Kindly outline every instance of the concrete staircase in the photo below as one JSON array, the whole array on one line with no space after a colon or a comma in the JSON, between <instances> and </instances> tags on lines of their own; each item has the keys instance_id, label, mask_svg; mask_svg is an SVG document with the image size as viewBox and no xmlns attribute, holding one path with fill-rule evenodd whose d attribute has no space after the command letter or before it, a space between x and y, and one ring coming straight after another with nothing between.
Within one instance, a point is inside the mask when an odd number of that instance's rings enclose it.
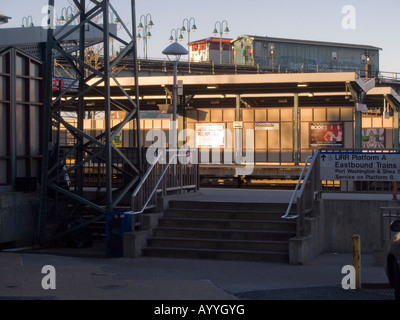
<instances>
[{"instance_id":1,"label":"concrete staircase","mask_svg":"<svg viewBox=\"0 0 400 320\"><path fill-rule=\"evenodd\" d=\"M181 258L232 260L278 262L289 262L289 239L296 237L296 222L282 220L281 217L287 209L287 204L246 203L191 201L175 201L169 201L169 206L164 215L159 221L158 227L154 229L152 236L148 239L146 248L142 248L142 256Z\"/></svg>"}]
</instances>

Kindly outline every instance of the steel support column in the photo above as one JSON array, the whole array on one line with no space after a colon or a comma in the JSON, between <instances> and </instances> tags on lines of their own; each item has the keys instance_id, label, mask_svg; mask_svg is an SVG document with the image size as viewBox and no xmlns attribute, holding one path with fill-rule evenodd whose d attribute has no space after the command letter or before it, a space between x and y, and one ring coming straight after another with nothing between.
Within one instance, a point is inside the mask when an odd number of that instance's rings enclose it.
<instances>
[{"instance_id":1,"label":"steel support column","mask_svg":"<svg viewBox=\"0 0 400 320\"><path fill-rule=\"evenodd\" d=\"M294 96L294 161L296 166L300 165L299 164L299 97L298 93L295 93Z\"/></svg>"},{"instance_id":2,"label":"steel support column","mask_svg":"<svg viewBox=\"0 0 400 320\"><path fill-rule=\"evenodd\" d=\"M393 102L387 95L384 95L385 104L387 103L392 108L393 112L393 117L394 125L393 123L394 137L394 148L400 148L400 135L399 137L400 132L399 128L400 126L400 122L399 124L400 118L399 111L397 107Z\"/></svg>"},{"instance_id":3,"label":"steel support column","mask_svg":"<svg viewBox=\"0 0 400 320\"><path fill-rule=\"evenodd\" d=\"M393 112L394 116L394 148L398 149L399 147L400 149L400 140L399 133L400 135L399 124L400 119L399 115L399 111L395 108Z\"/></svg>"},{"instance_id":4,"label":"steel support column","mask_svg":"<svg viewBox=\"0 0 400 320\"><path fill-rule=\"evenodd\" d=\"M77 13L64 25L55 30L48 28L45 64L45 93L42 176L39 223L41 244L48 238L45 231L48 206L48 194L50 190L60 193L68 199L68 206L75 206L74 212L80 206L79 212L91 210L95 217L92 221L97 221L108 212L114 211L125 196L129 196L135 185L140 179L142 172L138 79L137 70L137 53L135 19L135 0L130 0L133 22L125 23L111 4L111 0L73 0ZM97 111L104 111L105 131L95 138L84 131L84 119L87 111L84 96L90 92L100 95L105 101ZM64 126L76 141L66 154L61 155L49 168L49 146L52 142L51 135L52 122ZM70 69L74 72L76 80L64 88L54 98L52 88L53 60L58 57L63 57L69 64ZM135 101L119 82L112 70L127 55L133 56L135 63L134 74L135 82L132 86L136 95ZM88 49L95 43L86 41L85 34L88 26L101 31L104 61L103 66L96 66L87 61ZM132 140L136 140L136 152L125 154L113 144L115 138L129 123L136 131L136 136L132 133ZM98 173L99 185L96 197L84 195L86 166ZM112 12L120 22L121 28L127 34L129 42L116 35L110 28L109 14ZM128 100L123 104L112 99L110 85L112 79ZM126 117L117 126L112 126L111 119L112 107L125 111ZM68 164L66 173L75 177L72 187L59 186L58 182L65 174L61 168ZM117 57L112 57L110 53L110 39L120 41L123 48ZM63 118L62 112L66 108L75 110L77 119L75 126ZM65 45L69 35L79 33L79 42L72 50ZM123 186L114 186L116 174L123 177ZM49 6L55 7L55 0L49 0ZM118 166L113 161L117 156L120 161ZM77 93L72 90L73 86L79 88ZM100 18L103 24L97 23ZM126 26L131 24L131 30Z\"/></svg>"},{"instance_id":5,"label":"steel support column","mask_svg":"<svg viewBox=\"0 0 400 320\"><path fill-rule=\"evenodd\" d=\"M242 139L243 139L242 131L243 129L236 128L234 129L235 133L234 135L235 145L235 163L241 166L242 162L243 148L242 149L243 143ZM235 121L241 121L241 116L240 118L241 112L241 97L238 93L238 95L236 95L236 106L235 117Z\"/></svg>"}]
</instances>

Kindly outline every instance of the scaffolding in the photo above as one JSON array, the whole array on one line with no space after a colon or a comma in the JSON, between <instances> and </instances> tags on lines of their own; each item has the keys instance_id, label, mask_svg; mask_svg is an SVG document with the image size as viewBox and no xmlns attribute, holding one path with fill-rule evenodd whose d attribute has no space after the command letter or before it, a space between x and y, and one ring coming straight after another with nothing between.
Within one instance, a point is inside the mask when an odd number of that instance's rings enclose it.
<instances>
[{"instance_id":1,"label":"scaffolding","mask_svg":"<svg viewBox=\"0 0 400 320\"><path fill-rule=\"evenodd\" d=\"M91 212L91 217L67 232L72 232L102 219L122 205L124 198L130 197L132 190L140 180L142 173L142 153L140 143L140 114L137 63L135 0L130 0L132 22L125 23L109 0L72 0L76 11L62 27L52 28L54 22L49 19L48 23L45 59L45 87L43 131L43 155L38 226L39 234L39 244L44 245L65 234L60 232L50 235L47 226L49 213L57 217L61 216L61 210L67 211L67 215ZM95 92L104 102L99 110L105 114L105 128L101 134L94 136L84 129L84 121L89 109L84 96L90 92ZM85 42L85 33L90 28L94 28L102 32L103 36L102 42L104 63L100 66L93 65L86 58L93 43ZM126 56L134 60L133 77L135 82L130 85L135 97L131 97L123 86L119 83L112 69ZM60 56L68 62L76 77L67 83L60 84L54 89L54 61ZM61 147L57 139L60 135L54 134L62 125L73 138L73 145L66 149ZM126 126L130 127L129 148L121 149L112 142ZM110 94L110 81L115 81L121 91L127 98L126 104L113 100ZM110 16L115 16L129 40L124 40L110 29ZM94 172L100 177L94 194L87 191L86 179L87 175ZM122 110L126 116L118 125L112 127L111 110ZM68 36L75 32L79 32L79 41L74 45L65 46ZM121 51L115 56L110 52L112 40L121 43ZM64 110L75 112L76 120L73 124L64 117ZM49 201L56 202L62 198L66 203L50 210ZM55 8L55 0L48 0L49 8ZM124 176L124 184L119 180L120 176ZM117 164L115 158L119 159Z\"/></svg>"}]
</instances>

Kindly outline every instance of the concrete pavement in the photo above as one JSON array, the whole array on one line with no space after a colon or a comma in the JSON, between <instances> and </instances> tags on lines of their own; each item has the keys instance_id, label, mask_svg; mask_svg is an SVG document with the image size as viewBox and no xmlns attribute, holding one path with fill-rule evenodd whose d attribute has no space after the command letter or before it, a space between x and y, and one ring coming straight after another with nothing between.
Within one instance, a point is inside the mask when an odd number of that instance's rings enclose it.
<instances>
[{"instance_id":1,"label":"concrete pavement","mask_svg":"<svg viewBox=\"0 0 400 320\"><path fill-rule=\"evenodd\" d=\"M87 258L38 253L2 252L0 254L0 300L137 300L152 300L156 301L185 300L238 301L238 299L253 300L346 300L350 299L393 300L391 293L383 295L376 291L366 290L370 288L386 288L388 282L383 268L374 266L372 256L368 255L362 257L362 279L365 289L348 293L340 287L344 276L341 272L343 267L352 263L352 255L340 254L323 254L306 265L300 266L272 263L235 261L222 261L150 258L127 259ZM47 274L42 273L42 268L47 265L55 266L56 274L55 280L56 290L43 290L42 281Z\"/></svg>"},{"instance_id":2,"label":"concrete pavement","mask_svg":"<svg viewBox=\"0 0 400 320\"><path fill-rule=\"evenodd\" d=\"M362 274L363 290L346 291L341 288L341 282L345 275L341 273L344 266L352 264L352 256L348 254L324 254L301 266L295 266L287 264L238 261L221 261L155 258L144 257L136 259L119 258L115 259L105 258L105 243L90 249L46 250L0 251L0 300L120 300L153 301L188 300L240 301L248 300L394 300L394 293L388 287L388 281L383 267L374 265L374 257L370 255L362 255ZM182 195L179 199L203 201L289 203L293 191L230 189L203 189L198 192ZM55 266L56 274L56 290L46 290L42 289L42 280L47 275L42 273L42 268L47 265ZM173 195L166 200L174 199Z\"/></svg>"}]
</instances>

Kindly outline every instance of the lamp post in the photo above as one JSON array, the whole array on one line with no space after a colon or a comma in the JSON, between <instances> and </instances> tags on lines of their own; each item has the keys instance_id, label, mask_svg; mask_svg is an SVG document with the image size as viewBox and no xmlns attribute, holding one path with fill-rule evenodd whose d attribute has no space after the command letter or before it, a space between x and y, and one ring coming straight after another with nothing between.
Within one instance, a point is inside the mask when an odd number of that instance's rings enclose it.
<instances>
[{"instance_id":1,"label":"lamp post","mask_svg":"<svg viewBox=\"0 0 400 320\"><path fill-rule=\"evenodd\" d=\"M222 41L223 33L229 34L230 31L228 27L228 22L225 20L221 21L223 22L218 21L215 23L215 27L213 32L215 36L217 36L219 32L220 36L220 64L222 64L222 52L223 48L222 45ZM217 26L219 26L219 30L218 31ZM226 26L224 30L224 25Z\"/></svg>"},{"instance_id":2,"label":"lamp post","mask_svg":"<svg viewBox=\"0 0 400 320\"><path fill-rule=\"evenodd\" d=\"M274 72L275 66L275 49L274 45L271 45L270 50L272 62L271 65L272 63L272 72Z\"/></svg>"},{"instance_id":3,"label":"lamp post","mask_svg":"<svg viewBox=\"0 0 400 320\"><path fill-rule=\"evenodd\" d=\"M171 43L175 41L175 42L182 41L184 37L183 36L182 32L183 32L181 28L176 28L178 29L172 29L170 33L170 37L169 40ZM175 33L175 38L174 36Z\"/></svg>"},{"instance_id":4,"label":"lamp post","mask_svg":"<svg viewBox=\"0 0 400 320\"><path fill-rule=\"evenodd\" d=\"M168 59L173 63L174 69L173 93L173 111L172 128L170 148L172 151L177 149L177 120L177 68L179 60L182 55L187 55L188 51L181 45L176 41L175 41L165 49L162 53L167 56Z\"/></svg>"},{"instance_id":5,"label":"lamp post","mask_svg":"<svg viewBox=\"0 0 400 320\"><path fill-rule=\"evenodd\" d=\"M147 40L151 38L151 34L150 30L154 25L152 18L150 14L146 14L148 15L142 15L140 18L138 28L139 30L137 38L139 40L143 39L144 58L147 59ZM143 29L143 37L140 32L141 31L142 31Z\"/></svg>"},{"instance_id":6,"label":"lamp post","mask_svg":"<svg viewBox=\"0 0 400 320\"><path fill-rule=\"evenodd\" d=\"M22 24L21 26L22 28L30 26L28 27L34 27L33 20L32 16L29 15L29 16L23 18L22 20Z\"/></svg>"},{"instance_id":7,"label":"lamp post","mask_svg":"<svg viewBox=\"0 0 400 320\"><path fill-rule=\"evenodd\" d=\"M183 34L184 33L187 31L188 35L188 41L187 45L188 47L188 51L190 54L190 48L189 50L190 42L190 37L191 29L194 33L197 29L195 18L191 17L190 19L185 18L183 21L181 30ZM189 53L188 56L188 62L190 65L190 55ZM193 24L191 24L192 22L193 20Z\"/></svg>"},{"instance_id":8,"label":"lamp post","mask_svg":"<svg viewBox=\"0 0 400 320\"><path fill-rule=\"evenodd\" d=\"M110 19L111 23L116 24L118 25L120 22L120 20L119 20L117 16L116 18L113 12L110 12Z\"/></svg>"},{"instance_id":9,"label":"lamp post","mask_svg":"<svg viewBox=\"0 0 400 320\"><path fill-rule=\"evenodd\" d=\"M62 24L63 23L67 22L72 19L74 15L73 14L73 8L70 6L66 7L63 7L61 11L61 16L59 20Z\"/></svg>"},{"instance_id":10,"label":"lamp post","mask_svg":"<svg viewBox=\"0 0 400 320\"><path fill-rule=\"evenodd\" d=\"M120 21L117 16L116 18L113 12L110 12L110 20L112 24L114 24L118 25L120 22ZM111 47L112 52L112 56L114 56L114 38L111 39L111 43L112 49Z\"/></svg>"}]
</instances>

